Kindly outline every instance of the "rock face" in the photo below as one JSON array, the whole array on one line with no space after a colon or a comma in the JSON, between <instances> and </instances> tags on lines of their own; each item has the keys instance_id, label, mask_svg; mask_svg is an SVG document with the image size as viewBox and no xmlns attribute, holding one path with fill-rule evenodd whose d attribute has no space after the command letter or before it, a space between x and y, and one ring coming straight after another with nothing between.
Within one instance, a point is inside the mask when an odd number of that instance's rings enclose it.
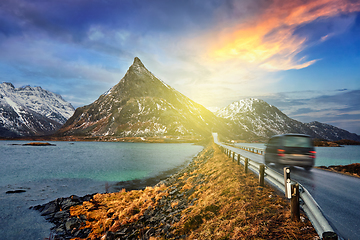
<instances>
[{"instance_id":1,"label":"rock face","mask_svg":"<svg viewBox=\"0 0 360 240\"><path fill-rule=\"evenodd\" d=\"M59 95L43 89L40 87L32 87L28 86L19 88L15 88L11 83L2 83L0 86L0 137L9 137L32 136L48 135L53 133L59 129L74 112L74 108Z\"/></svg>"},{"instance_id":2,"label":"rock face","mask_svg":"<svg viewBox=\"0 0 360 240\"><path fill-rule=\"evenodd\" d=\"M174 135L172 136L197 135L203 136L210 135L212 129L220 120L211 112L204 107L196 103L157 78L148 70L145 67L138 57L134 61L121 81L91 104L77 109L74 114L59 131L59 134L63 136L69 135L88 136L111 136L130 137Z\"/></svg>"},{"instance_id":3,"label":"rock face","mask_svg":"<svg viewBox=\"0 0 360 240\"><path fill-rule=\"evenodd\" d=\"M250 99L245 99L235 102L224 108L219 110L216 114L217 116L228 120L232 122L229 126L233 129L242 129L246 133L250 132L257 136L261 137L265 139L277 134L292 133L299 133L306 134L318 139L325 139L330 141L334 141L342 139L347 139L359 141L360 136L350 133L347 131L330 125L317 122L303 123L290 118L275 107L270 105L264 101L259 99L249 98Z\"/></svg>"}]
</instances>

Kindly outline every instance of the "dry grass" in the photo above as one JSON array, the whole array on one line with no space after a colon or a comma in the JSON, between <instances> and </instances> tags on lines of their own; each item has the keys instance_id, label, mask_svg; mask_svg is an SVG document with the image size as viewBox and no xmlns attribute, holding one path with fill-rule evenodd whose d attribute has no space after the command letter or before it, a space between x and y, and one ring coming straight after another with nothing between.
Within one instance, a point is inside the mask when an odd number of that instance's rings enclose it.
<instances>
[{"instance_id":1,"label":"dry grass","mask_svg":"<svg viewBox=\"0 0 360 240\"><path fill-rule=\"evenodd\" d=\"M213 146L215 150L214 156L195 173L187 179L186 184L190 184L191 178L198 174L203 174L208 178L205 184L197 186L197 190L192 197L198 198L196 205L192 206L185 210L181 221L177 223L175 227L178 235L186 234L188 239L310 239L317 238L317 234L308 221L302 222L291 222L290 215L289 202L280 197L269 187L264 188L258 187L258 179L253 175L246 175L242 168L225 156L217 147Z\"/></svg>"},{"instance_id":2,"label":"dry grass","mask_svg":"<svg viewBox=\"0 0 360 240\"><path fill-rule=\"evenodd\" d=\"M90 202L84 202L83 205L72 207L70 212L71 216L78 216L85 215L87 220L86 225L81 228L91 228L92 231L88 237L90 239L98 239L107 231L115 232L122 226L133 222L139 220L140 216L142 216L145 210L150 209L155 206L162 197L168 193L165 190L165 185L160 187L148 187L143 190L134 190L127 193L124 188L121 192L116 193L102 194L96 194Z\"/></svg>"},{"instance_id":3,"label":"dry grass","mask_svg":"<svg viewBox=\"0 0 360 240\"><path fill-rule=\"evenodd\" d=\"M180 220L172 225L170 231L173 236L182 236L188 239L311 239L317 239L317 235L310 222L302 215L303 222L291 222L289 202L275 193L269 186L264 188L258 187L258 178L251 174L245 174L242 167L224 155L216 145L212 144L206 148L198 158L194 160L196 168L178 177L175 185L182 185L182 192L187 192L191 189L192 194L187 195L192 204L182 211ZM104 194L97 194L91 202L86 202L81 206L71 207L71 216L85 215L88 220L83 228L91 228L92 232L87 239L99 239L108 231L114 232L129 223L137 221L143 214L146 209L153 208L159 204L159 200L168 195L172 186L164 186L158 187L148 187L144 190ZM170 207L177 208L178 202L173 200ZM165 236L159 235L150 239L165 239Z\"/></svg>"}]
</instances>

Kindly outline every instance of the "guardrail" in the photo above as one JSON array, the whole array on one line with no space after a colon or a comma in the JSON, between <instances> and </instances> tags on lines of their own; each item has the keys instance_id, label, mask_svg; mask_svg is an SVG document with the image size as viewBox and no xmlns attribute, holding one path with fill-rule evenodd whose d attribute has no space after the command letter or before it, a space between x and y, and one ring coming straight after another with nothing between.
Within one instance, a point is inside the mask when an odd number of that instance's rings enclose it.
<instances>
[{"instance_id":1,"label":"guardrail","mask_svg":"<svg viewBox=\"0 0 360 240\"><path fill-rule=\"evenodd\" d=\"M299 211L300 206L306 214L313 225L320 238L327 240L333 240L338 239L338 237L322 213L320 208L307 189L297 182L290 179L290 168L284 168L284 175L282 175L263 164L252 160L230 150L222 146L218 145L227 156L240 165L240 162L243 166L246 174L250 168L255 174L259 175L259 184L264 187L264 178L283 192L287 198L291 199L291 216L299 219L300 216ZM259 148L238 146L240 149L263 155L265 150Z\"/></svg>"},{"instance_id":2,"label":"guardrail","mask_svg":"<svg viewBox=\"0 0 360 240\"><path fill-rule=\"evenodd\" d=\"M247 151L258 154L263 155L265 152L263 148L252 147L242 146L237 146L233 145L233 147L234 147Z\"/></svg>"}]
</instances>

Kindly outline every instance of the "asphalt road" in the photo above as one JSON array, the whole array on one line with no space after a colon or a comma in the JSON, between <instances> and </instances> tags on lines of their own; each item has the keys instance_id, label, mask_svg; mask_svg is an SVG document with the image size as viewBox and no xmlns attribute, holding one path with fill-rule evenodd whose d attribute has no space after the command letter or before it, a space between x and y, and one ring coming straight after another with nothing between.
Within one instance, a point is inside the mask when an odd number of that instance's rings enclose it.
<instances>
[{"instance_id":1,"label":"asphalt road","mask_svg":"<svg viewBox=\"0 0 360 240\"><path fill-rule=\"evenodd\" d=\"M290 175L292 179L302 184L307 189L318 204L323 212L324 215L337 234L344 239L356 240L360 239L360 178L345 175L318 169L314 169L307 171L302 168L292 167ZM233 147L225 145L219 142L217 138L217 134L213 134L215 143L223 146L243 156L260 163L264 163L264 157L261 155L255 154ZM283 169L274 165L270 165L271 168L283 174Z\"/></svg>"}]
</instances>

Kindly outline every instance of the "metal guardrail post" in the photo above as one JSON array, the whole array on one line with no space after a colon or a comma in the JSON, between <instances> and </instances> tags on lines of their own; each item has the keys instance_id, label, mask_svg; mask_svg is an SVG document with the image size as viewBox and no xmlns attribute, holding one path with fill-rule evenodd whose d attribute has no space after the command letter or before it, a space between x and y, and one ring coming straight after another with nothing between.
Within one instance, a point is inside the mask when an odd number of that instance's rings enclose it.
<instances>
[{"instance_id":1,"label":"metal guardrail post","mask_svg":"<svg viewBox=\"0 0 360 240\"><path fill-rule=\"evenodd\" d=\"M240 164L240 158L241 158L240 154L238 154L238 157L237 162L239 166Z\"/></svg>"},{"instance_id":2,"label":"metal guardrail post","mask_svg":"<svg viewBox=\"0 0 360 240\"><path fill-rule=\"evenodd\" d=\"M247 158L245 158L244 169L245 173L248 173L248 163L249 159Z\"/></svg>"},{"instance_id":3,"label":"metal guardrail post","mask_svg":"<svg viewBox=\"0 0 360 240\"><path fill-rule=\"evenodd\" d=\"M300 221L300 213L299 196L299 184L296 183L291 185L291 220L294 221Z\"/></svg>"},{"instance_id":4,"label":"metal guardrail post","mask_svg":"<svg viewBox=\"0 0 360 240\"><path fill-rule=\"evenodd\" d=\"M259 173L259 185L262 187L264 187L264 180L265 170L265 166L264 164L260 164Z\"/></svg>"},{"instance_id":5,"label":"metal guardrail post","mask_svg":"<svg viewBox=\"0 0 360 240\"><path fill-rule=\"evenodd\" d=\"M232 161L235 161L235 152L233 152Z\"/></svg>"}]
</instances>

